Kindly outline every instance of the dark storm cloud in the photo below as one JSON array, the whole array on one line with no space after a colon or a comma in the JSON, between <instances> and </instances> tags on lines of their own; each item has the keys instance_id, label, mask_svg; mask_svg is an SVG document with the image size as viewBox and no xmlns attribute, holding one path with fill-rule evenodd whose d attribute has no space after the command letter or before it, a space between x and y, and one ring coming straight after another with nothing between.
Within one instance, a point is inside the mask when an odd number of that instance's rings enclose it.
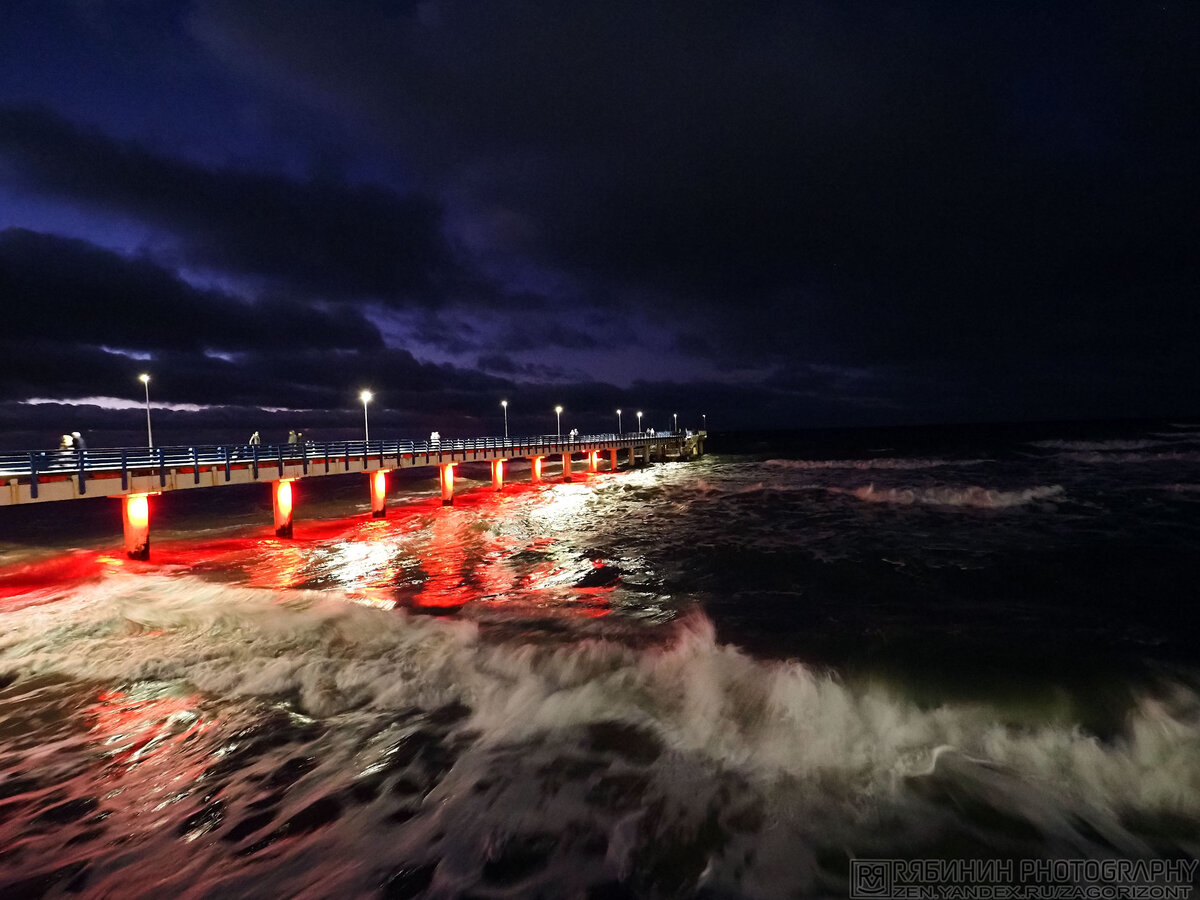
<instances>
[{"instance_id":1,"label":"dark storm cloud","mask_svg":"<svg viewBox=\"0 0 1200 900\"><path fill-rule=\"evenodd\" d=\"M136 6L90 5L108 29L74 29L70 2L9 37L5 61L28 77L0 83L0 176L7 223L66 229L113 246L142 237L145 260L17 230L0 237L1 288L25 305L13 315L3 382L23 394L122 394L140 363L112 350L151 355L165 400L352 410L359 387L378 390L384 423L494 429L499 395L537 431L555 404L605 423L615 407L703 406L719 423L749 425L1132 414L1193 408L1200 385L1193 335L1200 329L1200 209L1199 6L1189 3L994 4L782 2L514 3L194 0L139 18ZM387 344L479 369L432 365ZM56 319L30 312L59 304Z\"/></svg>"},{"instance_id":2,"label":"dark storm cloud","mask_svg":"<svg viewBox=\"0 0 1200 900\"><path fill-rule=\"evenodd\" d=\"M416 394L435 396L446 390L483 390L497 382L475 372L418 362L408 351L385 348L375 327L356 312L341 305L328 311L276 296L251 303L216 291L196 289L152 261L126 257L81 241L10 228L0 233L0 294L5 300L5 330L0 339L0 381L8 397L57 396L126 396L132 392L134 373L153 369L157 397L174 403L237 404L288 407L337 407L364 385L395 386L394 397Z\"/></svg>"},{"instance_id":3,"label":"dark storm cloud","mask_svg":"<svg viewBox=\"0 0 1200 900\"><path fill-rule=\"evenodd\" d=\"M569 380L569 375L562 367L536 363L519 363L507 354L494 353L481 356L477 359L476 366L482 371L522 379L521 380L563 382Z\"/></svg>"},{"instance_id":4,"label":"dark storm cloud","mask_svg":"<svg viewBox=\"0 0 1200 900\"><path fill-rule=\"evenodd\" d=\"M261 347L265 341L298 347L375 349L383 346L376 328L354 311L340 308L333 314L271 296L253 304L213 290L200 290L179 279L176 274L147 259L132 259L78 240L13 228L0 231L0 296L4 296L7 335L25 340L47 340L104 345L135 351L188 350L241 351Z\"/></svg>"},{"instance_id":5,"label":"dark storm cloud","mask_svg":"<svg viewBox=\"0 0 1200 900\"><path fill-rule=\"evenodd\" d=\"M317 180L300 181L277 174L206 168L149 152L137 144L116 142L97 132L83 130L47 111L27 108L0 108L0 164L29 189L150 222L179 238L186 261L194 265L269 278L292 289L331 298L374 297L393 304L436 304L470 287L441 233L441 214L435 202L418 194L400 195L383 188Z\"/></svg>"},{"instance_id":6,"label":"dark storm cloud","mask_svg":"<svg viewBox=\"0 0 1200 900\"><path fill-rule=\"evenodd\" d=\"M1179 357L1189 351L1180 334L1200 323L1187 296L1197 288L1195 152L1200 149L1195 52L1199 37L1194 4L1091 4L1080 10L1036 4L964 5L788 3L422 4L418 7L356 5L353 17L336 3L255 5L203 3L195 28L231 64L249 49L290 95L344 110L399 148L419 171L484 210L525 221L523 253L613 291L648 293L658 306L698 322L716 351L733 360L793 357L847 364L1008 363L1054 355L1066 343L1083 347L1093 368L1115 353L1130 357L1152 343Z\"/></svg>"}]
</instances>

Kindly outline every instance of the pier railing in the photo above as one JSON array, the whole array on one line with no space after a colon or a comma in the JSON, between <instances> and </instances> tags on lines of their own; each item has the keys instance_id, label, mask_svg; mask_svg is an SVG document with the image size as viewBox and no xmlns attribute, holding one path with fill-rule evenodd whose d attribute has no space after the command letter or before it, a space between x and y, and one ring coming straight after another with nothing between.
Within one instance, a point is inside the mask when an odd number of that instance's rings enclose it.
<instances>
[{"instance_id":1,"label":"pier railing","mask_svg":"<svg viewBox=\"0 0 1200 900\"><path fill-rule=\"evenodd\" d=\"M270 484L276 538L292 538L294 499L292 482L311 475L367 474L373 519L386 516L387 473L400 469L430 467L437 469L443 507L453 504L455 466L477 462L491 465L493 490L503 490L505 463L512 458L527 457L530 461L530 480L535 483L543 481L542 460L561 453L561 479L572 481L572 456L586 453L589 473L599 472L599 452L610 452L609 470L617 471L619 451L628 450L628 465L701 456L705 432L650 432L549 435L514 438L487 437L459 439L299 442L279 444L208 445L44 450L0 453L0 506L101 497L120 497L126 553L135 560L149 559L149 496L185 489L263 482Z\"/></svg>"},{"instance_id":2,"label":"pier railing","mask_svg":"<svg viewBox=\"0 0 1200 900\"><path fill-rule=\"evenodd\" d=\"M250 467L257 469L260 464L299 465L306 474L310 465L324 464L327 470L329 460L378 460L381 466L387 460L421 455L429 457L450 453L456 455L484 451L492 452L511 450L514 454L571 452L591 449L600 443L608 447L638 445L647 441L673 436L671 432L617 433L569 436L548 435L514 438L489 437L415 441L388 440L316 442L309 441L264 445L239 444L48 450L0 453L0 478L29 478L35 485L39 476L79 475L82 493L87 474L120 473L124 483L131 472L144 472L148 470L191 469L198 479L201 467Z\"/></svg>"}]
</instances>

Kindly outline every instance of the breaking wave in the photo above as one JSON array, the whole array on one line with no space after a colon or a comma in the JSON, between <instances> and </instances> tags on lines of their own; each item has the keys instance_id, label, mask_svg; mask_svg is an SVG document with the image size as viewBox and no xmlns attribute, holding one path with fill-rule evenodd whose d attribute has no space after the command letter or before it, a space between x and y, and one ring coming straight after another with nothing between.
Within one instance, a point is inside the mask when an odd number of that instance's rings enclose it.
<instances>
[{"instance_id":1,"label":"breaking wave","mask_svg":"<svg viewBox=\"0 0 1200 900\"><path fill-rule=\"evenodd\" d=\"M210 698L198 705L163 699L144 702L133 686L119 710L109 761L92 787L76 776L68 804L91 810L116 777L145 780L146 810L158 825L143 856L126 853L127 869L97 876L90 889L116 891L141 872L161 891L213 896L259 893L269 882L285 893L355 894L380 884L379 859L404 860L387 876L399 892L433 883L446 896L498 885L525 895L581 895L615 875L657 897L691 894L705 884L726 895L766 897L845 890L832 858L883 847L931 846L939 834L998 827L1062 845L1141 855L1145 848L1129 821L1197 821L1200 804L1200 696L1179 684L1131 703L1120 734L1103 741L1075 724L967 702L925 708L882 686L857 686L797 663L763 661L717 639L712 622L697 613L665 629L650 647L602 640L560 643L489 642L473 624L359 606L332 592L280 592L144 574L80 585L63 601L9 610L0 644L0 676L16 683L67 679L85 685L183 685ZM192 847L217 861L198 885L193 872L158 872L153 861L210 832ZM221 719L241 708L238 730L220 742ZM313 841L329 861L314 871L307 853ZM246 729L247 707L263 724ZM193 784L197 756L206 775ZM242 779L219 791L232 770Z\"/></svg>"},{"instance_id":2,"label":"breaking wave","mask_svg":"<svg viewBox=\"0 0 1200 900\"><path fill-rule=\"evenodd\" d=\"M929 469L950 466L970 466L982 464L989 461L982 459L929 459L877 458L879 459L817 460L774 459L765 461L765 465L781 468L800 470L844 469L867 470L912 470Z\"/></svg>"},{"instance_id":3,"label":"breaking wave","mask_svg":"<svg viewBox=\"0 0 1200 900\"><path fill-rule=\"evenodd\" d=\"M487 643L470 622L426 618L361 606L323 592L277 592L205 583L192 577L116 576L78 590L71 600L9 612L0 642L0 671L7 679L52 674L92 683L183 682L212 696L288 700L308 716L332 717L358 710L398 710L461 703L470 709L469 724L486 743L507 743L599 722L619 721L651 731L669 747L762 775L833 781L848 789L873 793L895 789L895 778L931 772L938 749L947 747L1005 765L1049 787L1060 784L1095 802L1133 803L1200 812L1200 712L1200 698L1182 688L1170 703L1145 701L1132 713L1126 736L1110 745L1063 725L1010 727L983 705L921 709L880 689L853 689L834 677L799 664L762 661L717 640L712 622L698 613L677 624L662 645L646 648L599 640L560 645Z\"/></svg>"},{"instance_id":4,"label":"breaking wave","mask_svg":"<svg viewBox=\"0 0 1200 900\"><path fill-rule=\"evenodd\" d=\"M1164 451L1155 453L1123 452L1065 452L1058 455L1058 459L1088 464L1131 464L1177 462L1200 462L1200 453L1193 451Z\"/></svg>"},{"instance_id":5,"label":"breaking wave","mask_svg":"<svg viewBox=\"0 0 1200 900\"><path fill-rule=\"evenodd\" d=\"M1085 441L1053 440L1034 441L1029 445L1041 448L1070 451L1127 451L1145 449L1179 443L1180 438L1162 440L1148 439Z\"/></svg>"},{"instance_id":6,"label":"breaking wave","mask_svg":"<svg viewBox=\"0 0 1200 900\"><path fill-rule=\"evenodd\" d=\"M1065 492L1061 485L1043 486L1012 491L991 489L978 486L876 489L873 484L851 490L830 487L830 492L847 494L867 502L903 505L918 505L999 509L1010 508L1060 497Z\"/></svg>"}]
</instances>

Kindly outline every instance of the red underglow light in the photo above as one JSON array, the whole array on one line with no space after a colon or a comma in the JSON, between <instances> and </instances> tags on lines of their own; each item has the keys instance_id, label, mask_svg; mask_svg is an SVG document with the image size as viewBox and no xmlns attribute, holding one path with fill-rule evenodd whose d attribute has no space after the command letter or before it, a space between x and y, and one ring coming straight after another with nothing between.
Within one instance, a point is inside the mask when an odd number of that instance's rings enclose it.
<instances>
[{"instance_id":1,"label":"red underglow light","mask_svg":"<svg viewBox=\"0 0 1200 900\"><path fill-rule=\"evenodd\" d=\"M148 501L147 496L143 494L130 494L126 500L126 507L129 520L132 525L139 528L147 526L149 518Z\"/></svg>"},{"instance_id":2,"label":"red underglow light","mask_svg":"<svg viewBox=\"0 0 1200 900\"><path fill-rule=\"evenodd\" d=\"M277 490L277 501L280 512L285 517L290 517L292 513L293 503L292 482L284 480L279 483Z\"/></svg>"}]
</instances>

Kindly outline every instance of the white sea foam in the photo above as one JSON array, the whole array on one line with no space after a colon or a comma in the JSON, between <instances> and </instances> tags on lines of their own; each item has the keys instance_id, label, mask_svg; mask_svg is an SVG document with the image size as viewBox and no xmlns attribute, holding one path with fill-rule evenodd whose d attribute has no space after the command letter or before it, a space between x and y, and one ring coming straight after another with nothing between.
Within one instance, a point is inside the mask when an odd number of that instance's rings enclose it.
<instances>
[{"instance_id":1,"label":"white sea foam","mask_svg":"<svg viewBox=\"0 0 1200 900\"><path fill-rule=\"evenodd\" d=\"M917 488L894 488L876 489L872 484L852 490L829 488L830 492L848 494L866 502L906 505L918 505L999 509L1017 507L1036 502L1058 498L1064 493L1061 485L1042 486L1010 491L986 488L979 486L956 486Z\"/></svg>"},{"instance_id":2,"label":"white sea foam","mask_svg":"<svg viewBox=\"0 0 1200 900\"><path fill-rule=\"evenodd\" d=\"M326 594L277 592L210 584L188 577L143 577L113 576L61 602L7 612L0 642L0 671L6 675L57 674L117 685L143 681L183 681L214 697L290 699L311 716L349 714L356 710L397 710L462 702L472 710L469 725L484 745L499 746L551 736L594 723L621 721L650 731L669 748L770 782L780 777L818 785L831 802L858 804L869 798L895 797L907 778L935 772L936 751L944 746L1011 771L1012 777L1066 803L1082 802L1100 809L1136 809L1200 815L1200 699L1183 687L1168 701L1143 700L1130 712L1125 736L1106 744L1068 724L1012 725L987 705L948 705L926 710L880 689L854 688L801 665L760 661L735 647L717 642L712 624L698 614L681 624L665 646L648 650L600 640L558 645L491 644L471 625L361 607Z\"/></svg>"},{"instance_id":3,"label":"white sea foam","mask_svg":"<svg viewBox=\"0 0 1200 900\"><path fill-rule=\"evenodd\" d=\"M1190 483L1176 483L1172 484L1149 485L1148 489L1180 494L1193 494L1200 493L1200 484Z\"/></svg>"},{"instance_id":4,"label":"white sea foam","mask_svg":"<svg viewBox=\"0 0 1200 900\"><path fill-rule=\"evenodd\" d=\"M1070 451L1127 451L1152 448L1177 443L1173 440L1135 439L1111 439L1113 440L1091 441L1048 440L1030 442L1032 447Z\"/></svg>"},{"instance_id":5,"label":"white sea foam","mask_svg":"<svg viewBox=\"0 0 1200 900\"><path fill-rule=\"evenodd\" d=\"M1059 454L1056 458L1069 461L1090 464L1138 464L1172 462L1200 462L1200 453L1193 451L1166 451L1143 453L1135 452L1066 452Z\"/></svg>"},{"instance_id":6,"label":"white sea foam","mask_svg":"<svg viewBox=\"0 0 1200 900\"><path fill-rule=\"evenodd\" d=\"M821 460L772 459L765 461L765 465L788 469L805 470L838 469L871 470L916 470L955 466L975 466L989 461L984 459L876 458L877 459Z\"/></svg>"}]
</instances>

